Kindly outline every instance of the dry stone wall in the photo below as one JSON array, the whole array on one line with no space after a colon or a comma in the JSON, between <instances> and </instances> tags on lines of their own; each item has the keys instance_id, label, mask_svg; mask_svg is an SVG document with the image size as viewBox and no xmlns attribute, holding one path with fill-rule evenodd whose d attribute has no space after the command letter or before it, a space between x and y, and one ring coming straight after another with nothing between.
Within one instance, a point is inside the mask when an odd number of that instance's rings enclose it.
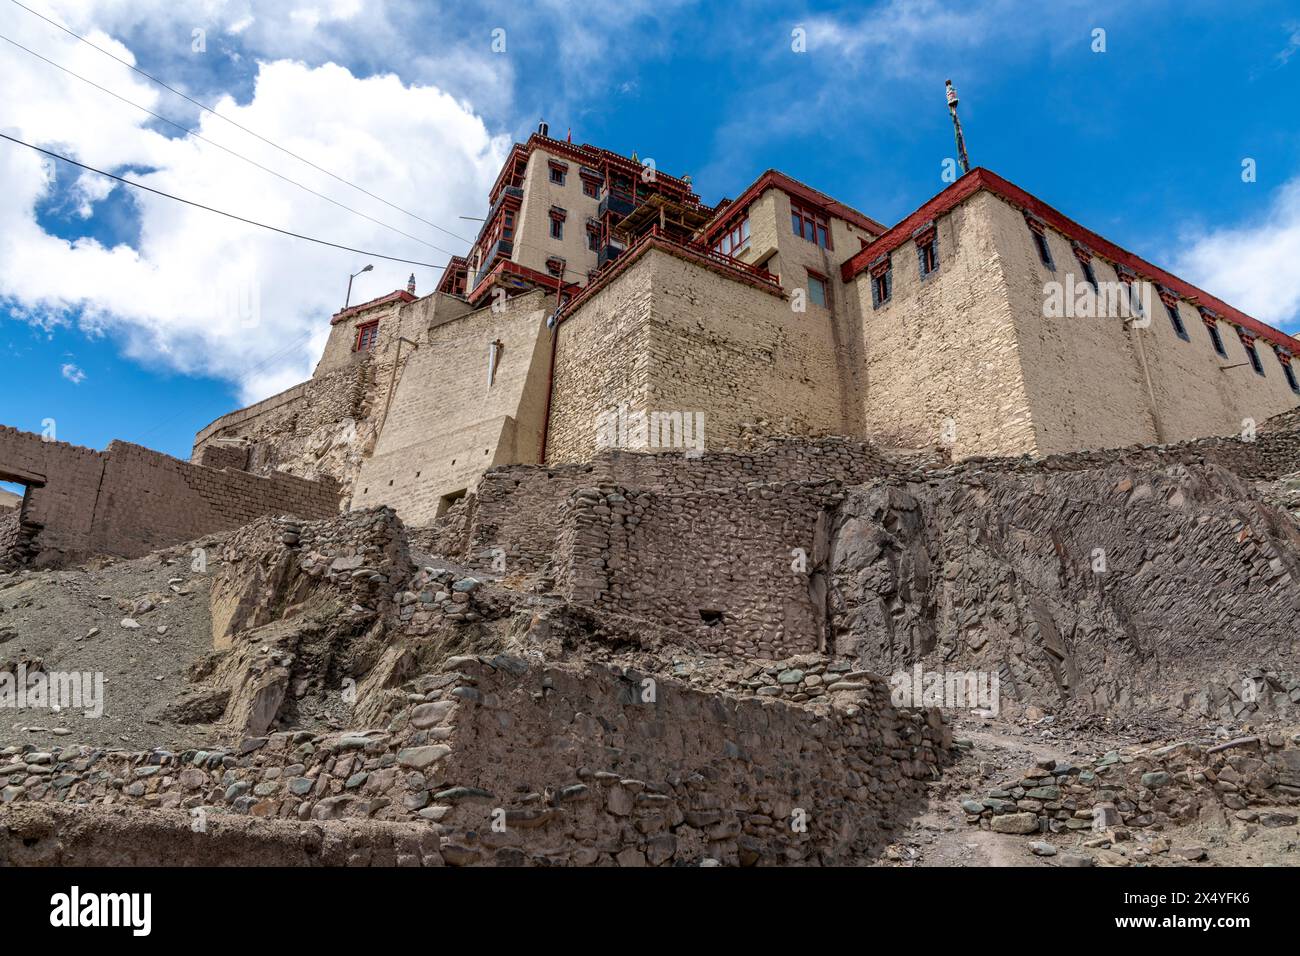
<instances>
[{"instance_id":1,"label":"dry stone wall","mask_svg":"<svg viewBox=\"0 0 1300 956\"><path fill-rule=\"evenodd\" d=\"M415 540L430 551L462 559L474 567L491 568L498 549L503 552L507 573L534 573L551 564L570 496L581 488L611 486L673 494L696 493L753 483L839 481L852 485L894 472L900 467L867 443L836 437L817 439L768 438L746 452L711 452L695 459L672 453L656 454L604 451L589 463L555 466L509 466L490 470L467 502L436 527L415 533Z\"/></svg>"},{"instance_id":2,"label":"dry stone wall","mask_svg":"<svg viewBox=\"0 0 1300 956\"><path fill-rule=\"evenodd\" d=\"M861 862L880 851L890 829L921 806L923 784L946 762L951 742L937 711L895 710L884 682L870 677L806 703L703 692L664 678L647 698L643 674L616 668L530 663L520 657L450 658L442 672L426 675L384 728L335 734L275 733L218 749L127 754L71 745L54 752L13 746L0 752L0 800L7 804L44 803L118 810L182 811L192 820L220 821L231 814L328 826L333 821L422 824L443 861L453 865L568 865L829 864Z\"/></svg>"},{"instance_id":3,"label":"dry stone wall","mask_svg":"<svg viewBox=\"0 0 1300 956\"><path fill-rule=\"evenodd\" d=\"M1112 751L1080 765L1064 761L1045 760L998 785L979 797L967 797L960 802L968 822L996 832L1025 835L1089 830L1101 842L1128 840L1131 830L1158 830L1199 820L1224 826L1230 813L1238 821L1273 828L1297 825L1297 815L1281 808L1300 805L1300 739L1289 739L1279 732L1214 743L1188 742L1133 752ZM1167 853L1171 846L1166 842L1153 850Z\"/></svg>"},{"instance_id":4,"label":"dry stone wall","mask_svg":"<svg viewBox=\"0 0 1300 956\"><path fill-rule=\"evenodd\" d=\"M675 495L610 487L582 489L573 494L563 523L568 535L559 542L564 562L556 576L556 589L567 598L605 610L653 620L687 637L691 646L769 660L825 647L825 579L815 562L823 555L827 514L840 500L838 483L799 483L750 484Z\"/></svg>"}]
</instances>

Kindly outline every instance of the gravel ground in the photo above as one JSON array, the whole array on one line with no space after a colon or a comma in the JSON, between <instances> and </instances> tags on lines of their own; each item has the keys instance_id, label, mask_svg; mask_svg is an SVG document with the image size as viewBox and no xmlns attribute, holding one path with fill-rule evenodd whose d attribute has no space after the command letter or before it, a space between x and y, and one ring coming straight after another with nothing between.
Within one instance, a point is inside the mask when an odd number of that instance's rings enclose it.
<instances>
[{"instance_id":1,"label":"gravel ground","mask_svg":"<svg viewBox=\"0 0 1300 956\"><path fill-rule=\"evenodd\" d=\"M214 738L209 728L168 724L157 719L154 713L187 685L183 675L187 666L210 651L209 575L191 572L188 545L129 561L101 562L85 568L0 575L0 670L14 671L19 662L42 661L46 672L86 672L103 674L103 716L87 718L81 710L0 706L0 746L31 744L44 748L72 744L131 749L178 748Z\"/></svg>"}]
</instances>

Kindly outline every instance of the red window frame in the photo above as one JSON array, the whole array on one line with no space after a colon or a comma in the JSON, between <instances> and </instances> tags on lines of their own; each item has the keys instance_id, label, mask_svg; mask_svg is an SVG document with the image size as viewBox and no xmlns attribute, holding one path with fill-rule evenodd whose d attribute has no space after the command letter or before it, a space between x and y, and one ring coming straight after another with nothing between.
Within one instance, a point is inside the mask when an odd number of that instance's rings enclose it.
<instances>
[{"instance_id":1,"label":"red window frame","mask_svg":"<svg viewBox=\"0 0 1300 956\"><path fill-rule=\"evenodd\" d=\"M365 351L372 350L377 343L379 320L374 320L357 326L357 333L353 351Z\"/></svg>"},{"instance_id":2,"label":"red window frame","mask_svg":"<svg viewBox=\"0 0 1300 956\"><path fill-rule=\"evenodd\" d=\"M829 220L825 213L812 207L804 206L792 199L791 204L792 228L794 234L828 250L833 250L833 243L829 226Z\"/></svg>"},{"instance_id":3,"label":"red window frame","mask_svg":"<svg viewBox=\"0 0 1300 956\"><path fill-rule=\"evenodd\" d=\"M734 256L748 246L750 239L750 227L749 218L746 214L715 242L713 250L723 255Z\"/></svg>"},{"instance_id":4,"label":"red window frame","mask_svg":"<svg viewBox=\"0 0 1300 956\"><path fill-rule=\"evenodd\" d=\"M552 160L548 161L549 173L549 181L553 184L564 186L566 184L568 168L567 165Z\"/></svg>"},{"instance_id":5,"label":"red window frame","mask_svg":"<svg viewBox=\"0 0 1300 956\"><path fill-rule=\"evenodd\" d=\"M599 181L590 178L582 177L582 190L584 195L591 198L599 198L599 193L600 185Z\"/></svg>"},{"instance_id":6,"label":"red window frame","mask_svg":"<svg viewBox=\"0 0 1300 956\"><path fill-rule=\"evenodd\" d=\"M598 226L587 225L588 249L591 251L598 251L599 247L600 231Z\"/></svg>"}]
</instances>

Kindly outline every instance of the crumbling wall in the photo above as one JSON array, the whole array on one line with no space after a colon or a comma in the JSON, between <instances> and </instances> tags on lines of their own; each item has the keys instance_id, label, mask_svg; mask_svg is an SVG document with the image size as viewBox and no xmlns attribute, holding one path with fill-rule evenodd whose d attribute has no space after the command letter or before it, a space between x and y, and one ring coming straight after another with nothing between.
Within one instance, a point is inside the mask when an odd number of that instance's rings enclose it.
<instances>
[{"instance_id":1,"label":"crumbling wall","mask_svg":"<svg viewBox=\"0 0 1300 956\"><path fill-rule=\"evenodd\" d=\"M889 829L920 809L924 782L936 776L952 745L938 711L895 710L884 682L868 677L809 703L701 691L663 677L648 696L643 674L604 667L530 663L518 657L449 658L443 671L419 679L415 698L394 715L387 729L311 736L278 733L247 740L233 749L135 754L69 746L56 753L0 751L5 802L65 804L205 813L210 820L237 813L270 820L424 822L439 839L433 847L449 865L693 865L709 859L729 865L864 863L881 849Z\"/></svg>"},{"instance_id":2,"label":"crumbling wall","mask_svg":"<svg viewBox=\"0 0 1300 956\"><path fill-rule=\"evenodd\" d=\"M567 500L577 490L601 485L674 494L695 493L753 483L805 482L832 479L851 485L896 472L900 468L867 443L838 437L815 439L768 439L748 452L712 452L692 459L676 453L655 454L605 450L589 463L552 466L512 466L489 470L464 509L451 517L459 525L453 535L440 528L415 536L428 550L464 560L475 567L490 568L497 550L504 552L507 573L534 573L552 562ZM463 550L440 550L450 545L461 545Z\"/></svg>"},{"instance_id":3,"label":"crumbling wall","mask_svg":"<svg viewBox=\"0 0 1300 956\"><path fill-rule=\"evenodd\" d=\"M338 481L344 497L350 493L362 456L373 446L375 427L372 417L379 369L367 353L359 353L356 362L320 375L255 404L220 417L196 434L191 462L216 467L231 467L240 446L246 459L240 468L261 475L283 472L314 480L328 477Z\"/></svg>"},{"instance_id":4,"label":"crumbling wall","mask_svg":"<svg viewBox=\"0 0 1300 956\"><path fill-rule=\"evenodd\" d=\"M1187 742L1134 752L1112 751L1081 764L1049 761L1004 780L984 796L960 801L968 822L996 832L1022 834L1098 831L1099 836L1118 828L1161 830L1196 821L1224 826L1231 812L1237 819L1270 827L1295 826L1298 816L1276 808L1300 804L1300 748L1288 744L1285 734L1273 733L1239 738L1214 745Z\"/></svg>"},{"instance_id":5,"label":"crumbling wall","mask_svg":"<svg viewBox=\"0 0 1300 956\"><path fill-rule=\"evenodd\" d=\"M127 442L113 441L104 452L43 440L40 436L0 426L0 473L23 481L30 488L21 515L25 549L39 564L55 564L94 554L111 554L134 557L159 548L244 524L259 515L274 512L320 517L337 513L338 493L334 483L310 481L279 473L264 476L197 466Z\"/></svg>"},{"instance_id":6,"label":"crumbling wall","mask_svg":"<svg viewBox=\"0 0 1300 956\"><path fill-rule=\"evenodd\" d=\"M569 599L613 612L641 617L672 628L699 648L770 660L824 647L824 580L816 563L823 549L818 547L818 531L826 529L828 512L839 501L838 485L790 483L742 485L674 495L604 486L579 490L568 500L555 585Z\"/></svg>"}]
</instances>

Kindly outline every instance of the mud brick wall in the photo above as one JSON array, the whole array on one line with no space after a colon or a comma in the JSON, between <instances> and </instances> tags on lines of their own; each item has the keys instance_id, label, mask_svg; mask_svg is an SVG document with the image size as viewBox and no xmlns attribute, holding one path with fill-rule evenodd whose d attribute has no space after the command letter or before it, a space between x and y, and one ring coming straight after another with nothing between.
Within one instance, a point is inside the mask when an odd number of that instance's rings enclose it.
<instances>
[{"instance_id":1,"label":"mud brick wall","mask_svg":"<svg viewBox=\"0 0 1300 956\"><path fill-rule=\"evenodd\" d=\"M883 681L871 676L808 703L704 691L666 679L645 699L641 674L616 668L534 664L514 656L449 658L442 673L427 674L382 729L317 736L282 733L246 740L236 748L138 753L99 751L75 745L49 752L13 747L0 751L0 784L5 804L83 804L92 809L182 811L181 827L200 809L214 821L233 815L288 821L422 824L428 829L445 864L691 866L708 859L730 865L845 863L879 853L889 830L923 805L923 786L947 760L952 740L937 710L896 710Z\"/></svg>"},{"instance_id":2,"label":"mud brick wall","mask_svg":"<svg viewBox=\"0 0 1300 956\"><path fill-rule=\"evenodd\" d=\"M838 484L754 484L678 494L603 488L578 490L571 498L557 552L557 589L571 600L670 626L706 649L769 659L822 649L825 640L824 583L816 563L823 556L828 513L839 501Z\"/></svg>"},{"instance_id":3,"label":"mud brick wall","mask_svg":"<svg viewBox=\"0 0 1300 956\"><path fill-rule=\"evenodd\" d=\"M197 463L205 467L219 469L230 468L238 470L247 470L250 456L250 446L242 444L210 444L203 447L199 455Z\"/></svg>"},{"instance_id":4,"label":"mud brick wall","mask_svg":"<svg viewBox=\"0 0 1300 956\"><path fill-rule=\"evenodd\" d=\"M316 482L278 473L267 476L197 466L136 445L115 440L103 453L58 442L44 442L40 436L0 427L0 473L29 484L29 495L20 518L34 530L35 562L50 565L100 553L129 557L243 524L264 513L287 513L313 519L338 513L338 489L332 482Z\"/></svg>"}]
</instances>

